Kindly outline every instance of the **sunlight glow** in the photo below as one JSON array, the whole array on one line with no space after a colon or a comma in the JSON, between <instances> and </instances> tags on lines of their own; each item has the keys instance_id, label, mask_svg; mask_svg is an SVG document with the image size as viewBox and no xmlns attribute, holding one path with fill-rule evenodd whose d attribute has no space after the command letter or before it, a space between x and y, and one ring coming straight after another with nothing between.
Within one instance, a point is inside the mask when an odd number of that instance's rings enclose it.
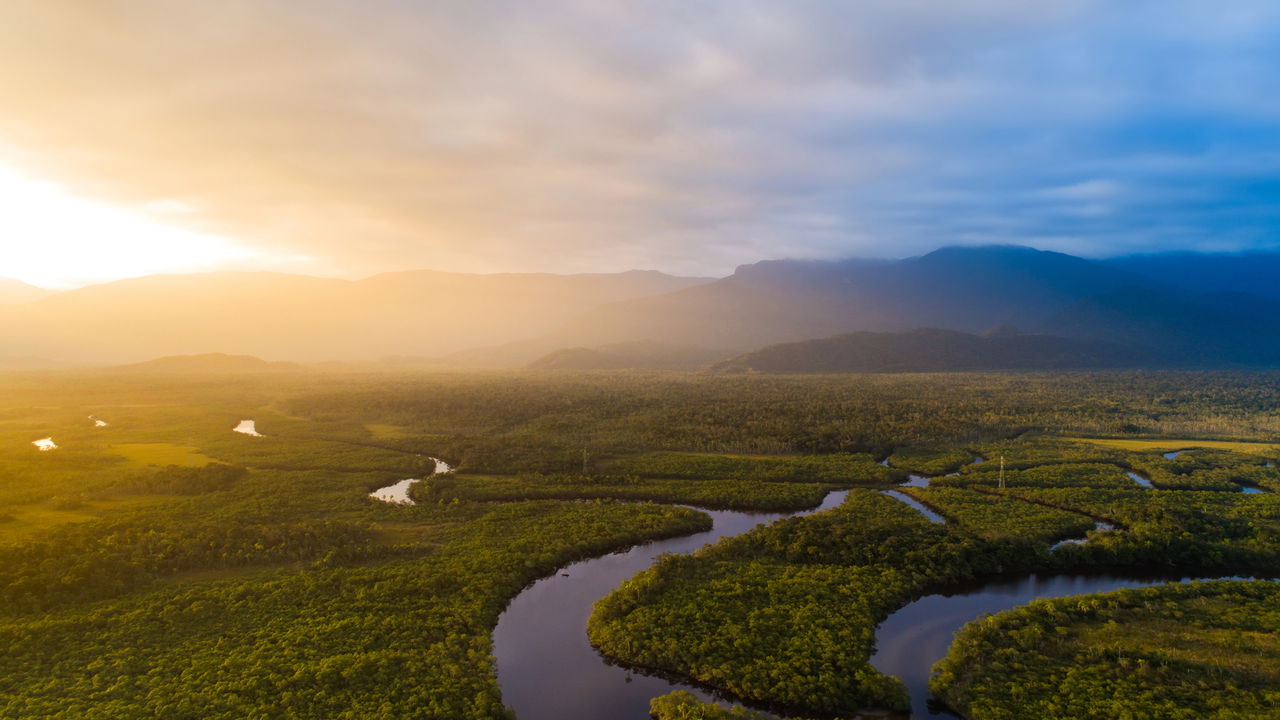
<instances>
[{"instance_id":1,"label":"sunlight glow","mask_svg":"<svg viewBox=\"0 0 1280 720\"><path fill-rule=\"evenodd\" d=\"M56 185L29 178L0 165L0 275L43 287L61 288L157 273L175 273L217 270L243 261L264 259L260 253L241 247L231 240L168 226L151 218L100 202L75 197Z\"/></svg>"}]
</instances>

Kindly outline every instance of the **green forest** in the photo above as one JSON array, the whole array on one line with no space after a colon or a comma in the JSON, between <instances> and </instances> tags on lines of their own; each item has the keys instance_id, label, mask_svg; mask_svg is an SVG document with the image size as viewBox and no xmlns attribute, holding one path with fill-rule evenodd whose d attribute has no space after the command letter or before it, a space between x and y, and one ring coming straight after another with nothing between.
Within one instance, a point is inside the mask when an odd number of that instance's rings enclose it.
<instances>
[{"instance_id":1,"label":"green forest","mask_svg":"<svg viewBox=\"0 0 1280 720\"><path fill-rule=\"evenodd\" d=\"M1244 490L1280 490L1280 375L1272 373L1059 373L838 376L721 376L686 373L414 373L154 374L72 371L0 375L0 644L0 718L509 718L493 666L491 633L504 607L524 586L574 560L711 527L705 509L793 511L813 507L832 489L851 489L840 507L763 526L685 556L668 556L599 601L584 632L611 660L682 676L797 718L908 708L904 685L869 665L879 622L923 594L995 576L1120 568L1267 577L1280 573L1280 495ZM1276 595L1269 581L1190 585L1038 604L971 625L938 670L934 692L971 720L1034 717L1265 717L1249 709L1275 707ZM678 692L653 700L657 718L747 718L754 711L720 709ZM1020 679L1014 670L1065 664L1079 668L1079 687ZM928 487L898 487L946 519L936 524L885 492L910 474L932 476ZM371 490L418 477L404 506L372 499ZM1195 686L1200 714L1164 714L1164 702ZM1161 440L1184 446L1171 458L1159 449L1107 442ZM232 431L243 419L254 419L260 438ZM43 452L32 443L45 437L58 447ZM437 476L434 457L456 468ZM1196 645L1233 657L1226 665Z\"/></svg>"},{"instance_id":2,"label":"green forest","mask_svg":"<svg viewBox=\"0 0 1280 720\"><path fill-rule=\"evenodd\" d=\"M1147 717L1174 720L1273 718L1280 707L1280 584L1223 581L1172 585L1037 602L969 624L933 677L933 690L967 717L1009 720L1033 717L1048 720L1069 720L1086 717Z\"/></svg>"}]
</instances>

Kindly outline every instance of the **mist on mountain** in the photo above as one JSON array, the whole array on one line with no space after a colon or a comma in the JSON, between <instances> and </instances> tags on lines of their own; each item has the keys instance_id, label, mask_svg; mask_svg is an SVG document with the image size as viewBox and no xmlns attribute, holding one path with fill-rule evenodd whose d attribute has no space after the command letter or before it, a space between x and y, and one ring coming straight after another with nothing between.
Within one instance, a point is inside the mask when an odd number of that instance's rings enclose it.
<instances>
[{"instance_id":1,"label":"mist on mountain","mask_svg":"<svg viewBox=\"0 0 1280 720\"><path fill-rule=\"evenodd\" d=\"M524 367L579 369L616 367L693 368L770 346L861 332L901 334L927 327L972 335L1005 325L1041 339L1019 340L1073 359L1089 347L1098 366L1140 363L1153 366L1280 366L1280 301L1266 274L1280 265L1280 252L1216 256L1179 253L1098 261L1020 246L949 247L905 260L770 260L743 266L721 279L678 277L648 271L577 275L527 274L476 275L427 271L389 273L357 281L268 273L222 273L151 276L66 291L21 304L0 305L0 356L45 358L64 363L119 364L163 356L225 353L304 362L335 361L392 365L420 367ZM1113 358L1099 347L1069 345L1044 338L1102 343L1125 350ZM954 349L972 340L938 335ZM906 342L863 336L862 345ZM1044 367L1064 366L1046 357ZM988 366L964 360L955 366Z\"/></svg>"}]
</instances>

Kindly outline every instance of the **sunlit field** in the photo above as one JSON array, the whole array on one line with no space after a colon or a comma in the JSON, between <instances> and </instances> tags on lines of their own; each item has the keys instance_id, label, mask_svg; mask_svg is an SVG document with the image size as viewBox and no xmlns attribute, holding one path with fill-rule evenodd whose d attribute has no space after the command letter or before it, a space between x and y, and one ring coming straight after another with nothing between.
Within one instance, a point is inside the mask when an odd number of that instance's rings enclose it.
<instances>
[{"instance_id":1,"label":"sunlit field","mask_svg":"<svg viewBox=\"0 0 1280 720\"><path fill-rule=\"evenodd\" d=\"M1261 442L1245 442L1196 438L1142 439L1100 438L1071 438L1080 442L1134 451L1158 451L1165 452L1201 448L1216 449L1265 456L1275 456L1280 445Z\"/></svg>"}]
</instances>

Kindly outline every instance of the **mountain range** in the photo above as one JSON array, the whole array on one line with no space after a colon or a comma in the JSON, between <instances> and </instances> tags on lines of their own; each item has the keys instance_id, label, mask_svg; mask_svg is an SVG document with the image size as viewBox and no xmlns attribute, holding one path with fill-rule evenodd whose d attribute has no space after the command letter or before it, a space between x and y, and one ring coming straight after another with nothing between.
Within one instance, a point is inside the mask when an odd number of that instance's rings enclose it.
<instances>
[{"instance_id":1,"label":"mountain range","mask_svg":"<svg viewBox=\"0 0 1280 720\"><path fill-rule=\"evenodd\" d=\"M779 260L741 267L730 277L664 295L610 304L585 314L558 330L565 337L588 337L607 342L649 338L730 349L749 349L770 343L796 341L858 330L900 331L926 327L978 332L1001 325L1034 328L1073 303L1130 286L1152 284L1145 277L1072 256L1017 247L946 248L918 257L893 262L858 260L828 262Z\"/></svg>"},{"instance_id":2,"label":"mountain range","mask_svg":"<svg viewBox=\"0 0 1280 720\"><path fill-rule=\"evenodd\" d=\"M1013 352L1015 367L1218 366L1280 366L1280 259L1280 252L1227 255L1176 253L1134 256L1099 261L1018 246L948 247L906 260L766 261L741 267L720 279L677 277L649 271L586 275L515 274L477 275L423 271L390 273L354 281L265 273L218 273L146 277L87 287L0 307L0 356L27 356L82 363L134 362L162 355L220 352L296 361L373 361L395 355L400 365L563 368L700 367L774 345L837 337L844 357L864 357L929 340L918 328L953 331L979 340L940 334L932 342L953 349L954 363L938 357L928 368L987 366L986 352ZM815 367L830 360L831 345L813 344Z\"/></svg>"},{"instance_id":3,"label":"mountain range","mask_svg":"<svg viewBox=\"0 0 1280 720\"><path fill-rule=\"evenodd\" d=\"M602 306L571 321L557 331L560 346L592 338L601 343L660 337L664 342L708 345L731 355L778 343L790 343L860 331L897 333L928 327L974 333L1008 325L1049 342L1054 338L1104 342L1133 350L1125 357L1142 359L1141 366L1280 366L1280 288L1255 268L1280 268L1280 253L1233 255L1151 255L1096 261L1018 246L946 247L920 257L896 261L770 261L742 267L727 278L655 297L640 298ZM1201 262L1214 269L1199 286L1195 269ZM1237 288L1230 280L1236 273L1243 279ZM887 342L864 335L863 343Z\"/></svg>"}]
</instances>

